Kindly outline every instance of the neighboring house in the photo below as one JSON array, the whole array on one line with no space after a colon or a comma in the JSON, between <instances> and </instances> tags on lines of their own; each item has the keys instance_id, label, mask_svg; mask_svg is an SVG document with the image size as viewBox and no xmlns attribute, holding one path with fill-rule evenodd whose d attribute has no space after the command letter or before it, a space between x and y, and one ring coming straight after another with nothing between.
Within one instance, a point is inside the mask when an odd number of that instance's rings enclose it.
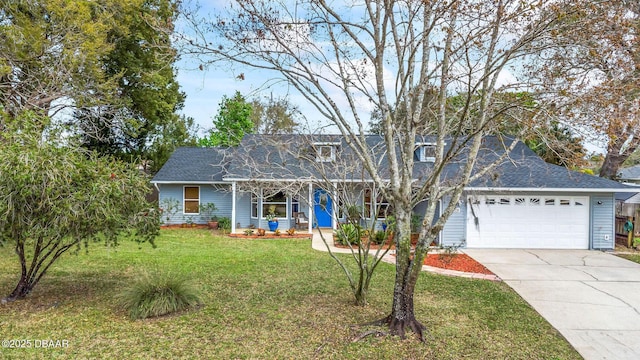
<instances>
[{"instance_id":1,"label":"neighboring house","mask_svg":"<svg viewBox=\"0 0 640 360\"><path fill-rule=\"evenodd\" d=\"M217 215L231 218L234 233L237 228L252 226L267 228L266 214L276 213L282 230L295 226L294 214L303 213L311 220L304 230L311 232L313 227L336 228L346 217L343 204L356 204L362 213L362 222L380 227L388 204L377 192L343 137L335 135L246 135L237 148L178 148L152 181L160 193L160 204L167 199L179 199L180 210L168 223L183 223L189 217L199 218L199 205L213 201L218 209ZM552 248L575 249L613 249L615 236L615 193L637 192L630 186L546 163L520 141L507 159L486 176L470 184L439 236L440 245L454 245L464 242L467 248ZM418 184L428 176L433 165L433 142L426 138L416 140L414 179ZM503 143L498 137L486 137L477 167L494 160L505 152ZM380 136L370 135L365 138L372 151L380 151L379 162L385 164L384 146ZM466 161L462 158L450 162L443 171L443 178L454 178ZM428 204L426 199L413 210L419 213ZM442 210L447 204L446 199L437 207ZM330 189L326 185L330 182L334 184Z\"/></svg>"},{"instance_id":2,"label":"neighboring house","mask_svg":"<svg viewBox=\"0 0 640 360\"><path fill-rule=\"evenodd\" d=\"M617 175L617 178L620 182L640 185L640 165L636 165L624 169L620 169Z\"/></svg>"}]
</instances>

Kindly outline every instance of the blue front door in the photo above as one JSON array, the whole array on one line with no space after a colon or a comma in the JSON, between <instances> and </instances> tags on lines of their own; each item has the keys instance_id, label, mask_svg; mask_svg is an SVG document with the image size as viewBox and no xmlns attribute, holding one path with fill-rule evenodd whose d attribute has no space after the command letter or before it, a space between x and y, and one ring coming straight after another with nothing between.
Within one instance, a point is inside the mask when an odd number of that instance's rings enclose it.
<instances>
[{"instance_id":1,"label":"blue front door","mask_svg":"<svg viewBox=\"0 0 640 360\"><path fill-rule=\"evenodd\" d=\"M322 189L316 189L314 192L314 210L315 220L314 227L332 227L332 200L328 192Z\"/></svg>"}]
</instances>

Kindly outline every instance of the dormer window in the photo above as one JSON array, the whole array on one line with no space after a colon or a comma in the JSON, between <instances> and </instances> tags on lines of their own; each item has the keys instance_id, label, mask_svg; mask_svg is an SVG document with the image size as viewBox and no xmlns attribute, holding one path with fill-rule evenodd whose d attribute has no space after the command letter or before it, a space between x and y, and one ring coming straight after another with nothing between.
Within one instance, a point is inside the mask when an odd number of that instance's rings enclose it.
<instances>
[{"instance_id":1,"label":"dormer window","mask_svg":"<svg viewBox=\"0 0 640 360\"><path fill-rule=\"evenodd\" d=\"M334 161L336 157L336 150L337 144L331 143L315 143L314 146L316 153L316 161L321 162L327 162Z\"/></svg>"},{"instance_id":2,"label":"dormer window","mask_svg":"<svg viewBox=\"0 0 640 360\"><path fill-rule=\"evenodd\" d=\"M421 162L435 162L436 147L435 144L427 143L421 143L417 145L416 150L417 160Z\"/></svg>"}]
</instances>

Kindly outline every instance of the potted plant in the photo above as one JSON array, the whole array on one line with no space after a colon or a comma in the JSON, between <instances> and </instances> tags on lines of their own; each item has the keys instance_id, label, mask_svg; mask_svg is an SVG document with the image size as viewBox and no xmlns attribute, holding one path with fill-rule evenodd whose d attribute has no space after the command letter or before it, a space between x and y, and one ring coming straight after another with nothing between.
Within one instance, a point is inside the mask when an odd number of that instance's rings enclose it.
<instances>
[{"instance_id":1,"label":"potted plant","mask_svg":"<svg viewBox=\"0 0 640 360\"><path fill-rule=\"evenodd\" d=\"M195 227L195 223L194 222L192 216L188 216L186 219L187 226L190 227Z\"/></svg>"},{"instance_id":2,"label":"potted plant","mask_svg":"<svg viewBox=\"0 0 640 360\"><path fill-rule=\"evenodd\" d=\"M276 215L272 213L268 214L265 217L268 222L269 231L275 231L278 227L279 224Z\"/></svg>"},{"instance_id":3,"label":"potted plant","mask_svg":"<svg viewBox=\"0 0 640 360\"><path fill-rule=\"evenodd\" d=\"M208 222L209 229L216 230L219 228L219 224L218 217L215 215L213 215Z\"/></svg>"},{"instance_id":4,"label":"potted plant","mask_svg":"<svg viewBox=\"0 0 640 360\"><path fill-rule=\"evenodd\" d=\"M203 219L206 220L210 229L218 229L219 225L219 222L217 216L213 214L217 209L217 208L214 203L213 204L212 202L201 205L200 209Z\"/></svg>"}]
</instances>

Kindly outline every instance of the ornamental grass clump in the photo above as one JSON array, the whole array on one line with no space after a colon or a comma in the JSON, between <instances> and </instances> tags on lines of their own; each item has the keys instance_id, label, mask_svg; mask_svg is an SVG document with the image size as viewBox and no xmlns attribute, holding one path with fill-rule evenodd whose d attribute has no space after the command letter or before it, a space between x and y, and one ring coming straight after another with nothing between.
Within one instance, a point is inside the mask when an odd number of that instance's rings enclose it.
<instances>
[{"instance_id":1,"label":"ornamental grass clump","mask_svg":"<svg viewBox=\"0 0 640 360\"><path fill-rule=\"evenodd\" d=\"M155 274L153 275L146 275L136 281L120 295L120 303L128 313L131 319L140 319L161 316L185 310L191 307L198 305L200 301L196 288L192 286L184 276L172 274Z\"/></svg>"}]
</instances>

